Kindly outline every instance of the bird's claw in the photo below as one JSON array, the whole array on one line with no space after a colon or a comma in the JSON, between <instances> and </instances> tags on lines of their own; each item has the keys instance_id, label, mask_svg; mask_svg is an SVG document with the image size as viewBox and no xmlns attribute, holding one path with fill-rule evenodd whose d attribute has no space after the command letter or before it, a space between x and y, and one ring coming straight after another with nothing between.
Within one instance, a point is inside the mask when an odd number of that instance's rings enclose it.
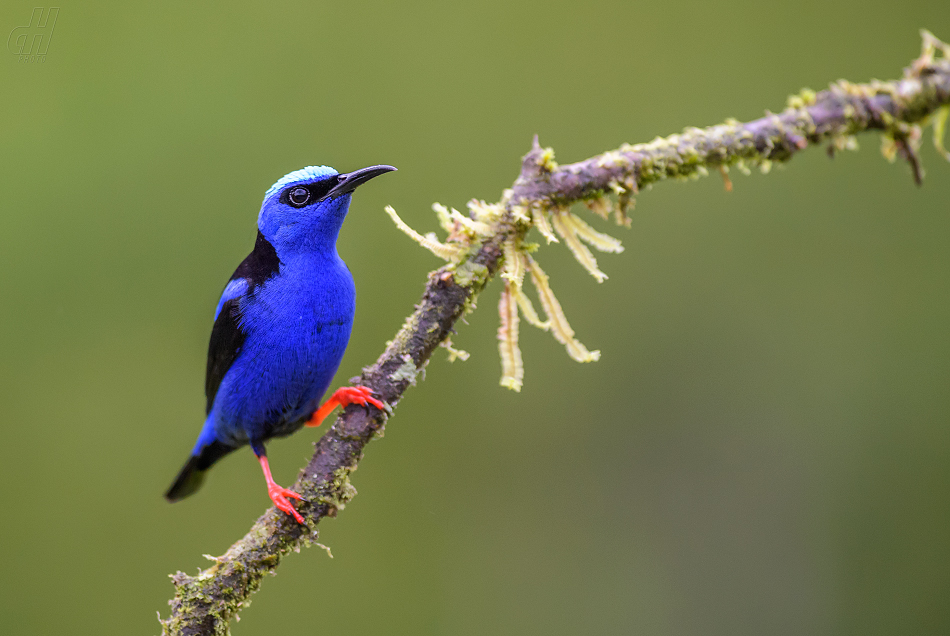
<instances>
[{"instance_id":1,"label":"bird's claw","mask_svg":"<svg viewBox=\"0 0 950 636\"><path fill-rule=\"evenodd\" d=\"M342 408L351 404L356 404L363 406L370 404L380 410L386 410L386 406L383 402L372 396L372 390L366 386L359 385L350 387L342 387L338 389L335 395L339 401Z\"/></svg>"},{"instance_id":2,"label":"bird's claw","mask_svg":"<svg viewBox=\"0 0 950 636\"><path fill-rule=\"evenodd\" d=\"M306 424L306 426L314 427L319 426L322 422L333 410L336 406L345 407L351 404L357 404L364 407L369 404L381 410L389 412L390 410L385 403L373 397L371 389L360 385L346 387L342 387L336 390L328 401L317 409Z\"/></svg>"},{"instance_id":3,"label":"bird's claw","mask_svg":"<svg viewBox=\"0 0 950 636\"><path fill-rule=\"evenodd\" d=\"M288 497L299 500L303 500L303 497L294 491L274 484L273 486L268 487L268 494L276 508L295 518L298 523L305 524L304 520L300 513L296 510L288 499Z\"/></svg>"}]
</instances>

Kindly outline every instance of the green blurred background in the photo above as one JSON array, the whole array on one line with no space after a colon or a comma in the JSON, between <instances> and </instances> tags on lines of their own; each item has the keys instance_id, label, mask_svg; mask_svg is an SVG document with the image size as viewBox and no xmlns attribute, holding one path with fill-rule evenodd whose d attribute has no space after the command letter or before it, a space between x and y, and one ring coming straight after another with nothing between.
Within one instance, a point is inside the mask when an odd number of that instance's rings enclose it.
<instances>
[{"instance_id":1,"label":"green blurred background","mask_svg":"<svg viewBox=\"0 0 950 636\"><path fill-rule=\"evenodd\" d=\"M344 171L387 162L401 170L359 191L338 246L357 280L360 307L338 384L375 359L419 296L426 273L439 263L395 229L381 208L390 203L421 232L436 229L433 200L461 208L471 196L494 201L513 180L534 133L565 162L681 130L781 109L788 94L837 79L895 78L918 52L920 26L950 40L946 0L907 2L549 2L408 3L63 3L45 64L20 64L4 50L0 107L0 421L4 435L0 498L0 632L11 634L155 634L173 589L166 575L207 566L202 554L222 554L269 504L259 469L247 450L223 461L198 495L172 507L160 497L192 446L202 421L204 360L214 305L224 283L251 247L262 193L281 175L305 165L327 163ZM425 381L408 393L382 439L372 444L353 481L360 494L339 517L319 526L335 558L316 548L288 558L233 627L236 635L293 633L396 634L947 634L950 623L950 167L925 143L926 186L916 189L906 166L885 163L876 136L865 136L859 153L806 152L769 176L733 174L735 190L725 194L720 178L661 185L640 197L630 232L594 223L623 238L627 251L599 259L610 280L598 286L559 245L538 254L581 341L604 352L600 363L577 365L549 335L523 327L526 386L520 395L499 388L494 285L454 341L473 356L452 365L437 351ZM277 481L291 483L321 431L305 431L269 447ZM0 7L1 36L29 20L33 5L13 0Z\"/></svg>"}]
</instances>

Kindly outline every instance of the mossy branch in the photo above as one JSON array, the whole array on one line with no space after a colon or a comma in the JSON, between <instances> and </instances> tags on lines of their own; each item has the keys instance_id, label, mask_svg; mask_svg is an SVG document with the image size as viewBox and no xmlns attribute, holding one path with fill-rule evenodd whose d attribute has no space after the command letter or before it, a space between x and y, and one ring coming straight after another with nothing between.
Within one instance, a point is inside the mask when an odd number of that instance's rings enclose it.
<instances>
[{"instance_id":1,"label":"mossy branch","mask_svg":"<svg viewBox=\"0 0 950 636\"><path fill-rule=\"evenodd\" d=\"M668 178L687 179L720 169L729 189L727 168L757 166L766 172L773 162L783 162L810 146L827 143L830 152L849 147L854 134L875 130L884 134L884 156L905 158L918 184L923 176L918 155L921 125L933 120L937 149L946 154L941 139L950 103L950 48L924 31L924 52L897 81L860 84L838 81L822 92L805 91L790 98L787 110L746 123L733 121L703 129L695 128L645 144L627 145L578 163L558 167L551 151L536 144L523 160L520 176L497 204L470 201L468 216L438 205L435 210L449 237L442 243L432 234L421 236L403 224L406 232L449 263L429 274L421 301L375 364L365 369L359 381L393 408L440 345L453 351L448 340L458 319L474 307L474 300L492 278L503 271L507 289L502 295L502 327L499 331L506 387L520 388L523 374L517 340L518 312L531 324L552 331L577 361L592 361L598 357L576 340L532 252L539 246L524 242L528 231L535 226L549 242L564 240L582 263L599 281L605 278L581 240L602 251L620 252L619 241L595 231L567 209L582 200L596 213L606 218L611 210L619 224L630 225L626 213L634 195L655 182ZM214 565L194 576L174 574L175 595L170 618L162 621L165 635L228 634L229 623L248 602L266 574L273 573L284 555L316 542L318 520L336 515L356 493L348 480L369 441L380 434L391 413L351 405L316 445L316 452L293 486L306 500L297 506L309 525L304 526L271 507ZM548 320L542 321L521 289L526 272L536 287Z\"/></svg>"}]
</instances>

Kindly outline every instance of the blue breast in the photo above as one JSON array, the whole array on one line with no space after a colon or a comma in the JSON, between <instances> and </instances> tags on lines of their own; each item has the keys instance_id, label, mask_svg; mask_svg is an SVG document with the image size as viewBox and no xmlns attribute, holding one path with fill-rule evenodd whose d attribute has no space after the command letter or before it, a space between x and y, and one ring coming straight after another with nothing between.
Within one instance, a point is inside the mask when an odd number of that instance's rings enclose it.
<instances>
[{"instance_id":1,"label":"blue breast","mask_svg":"<svg viewBox=\"0 0 950 636\"><path fill-rule=\"evenodd\" d=\"M335 253L322 257L308 255L282 261L278 274L257 287L240 302L240 328L247 334L239 354L221 382L209 417L219 440L234 445L290 434L301 427L306 419L317 407L338 368L349 339L355 310L355 289L352 277L343 262Z\"/></svg>"}]
</instances>

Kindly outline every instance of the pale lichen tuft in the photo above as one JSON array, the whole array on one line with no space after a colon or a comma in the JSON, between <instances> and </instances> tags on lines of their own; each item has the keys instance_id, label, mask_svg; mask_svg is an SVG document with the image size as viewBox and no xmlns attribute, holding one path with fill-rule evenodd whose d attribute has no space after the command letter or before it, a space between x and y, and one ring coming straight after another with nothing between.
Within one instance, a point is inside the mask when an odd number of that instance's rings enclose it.
<instances>
[{"instance_id":1,"label":"pale lichen tuft","mask_svg":"<svg viewBox=\"0 0 950 636\"><path fill-rule=\"evenodd\" d=\"M570 326L562 309L550 286L548 277L533 258L528 257L528 265L533 283L538 292L543 307L547 315L550 328L556 339L565 346L570 357L579 362L597 361L600 357L600 351L588 351L585 346L574 338L574 331Z\"/></svg>"},{"instance_id":2,"label":"pale lichen tuft","mask_svg":"<svg viewBox=\"0 0 950 636\"><path fill-rule=\"evenodd\" d=\"M453 362L457 360L467 361L471 355L468 352L460 349L456 349L453 345L451 338L447 338L438 345L448 351L448 361Z\"/></svg>"},{"instance_id":3,"label":"pale lichen tuft","mask_svg":"<svg viewBox=\"0 0 950 636\"><path fill-rule=\"evenodd\" d=\"M501 386L520 392L523 384L524 371L522 357L518 342L519 338L519 318L517 305L511 292L513 285L510 281L507 281L500 297L499 304L499 313L500 321L497 336L499 343L499 352L502 365L502 375L500 381Z\"/></svg>"},{"instance_id":4,"label":"pale lichen tuft","mask_svg":"<svg viewBox=\"0 0 950 636\"><path fill-rule=\"evenodd\" d=\"M946 159L950 162L950 154L944 144L947 120L950 115L950 106L945 106L937 111L933 116L933 144L937 151Z\"/></svg>"},{"instance_id":5,"label":"pale lichen tuft","mask_svg":"<svg viewBox=\"0 0 950 636\"><path fill-rule=\"evenodd\" d=\"M552 215L552 225L557 233L565 243L575 258L598 282L602 282L607 279L607 275L599 269L596 260L591 252L578 238L572 226L564 221L565 213L560 211L555 211Z\"/></svg>"},{"instance_id":6,"label":"pale lichen tuft","mask_svg":"<svg viewBox=\"0 0 950 636\"><path fill-rule=\"evenodd\" d=\"M548 244L555 242L559 242L558 238L555 236L546 212L539 208L532 208L532 218L534 225L546 240Z\"/></svg>"},{"instance_id":7,"label":"pale lichen tuft","mask_svg":"<svg viewBox=\"0 0 950 636\"><path fill-rule=\"evenodd\" d=\"M386 206L385 210L392 219L398 228L419 244L440 258L452 262L458 262L464 253L464 250L458 246L446 244L439 241L432 232L424 236L415 231L400 218L392 206Z\"/></svg>"}]
</instances>

